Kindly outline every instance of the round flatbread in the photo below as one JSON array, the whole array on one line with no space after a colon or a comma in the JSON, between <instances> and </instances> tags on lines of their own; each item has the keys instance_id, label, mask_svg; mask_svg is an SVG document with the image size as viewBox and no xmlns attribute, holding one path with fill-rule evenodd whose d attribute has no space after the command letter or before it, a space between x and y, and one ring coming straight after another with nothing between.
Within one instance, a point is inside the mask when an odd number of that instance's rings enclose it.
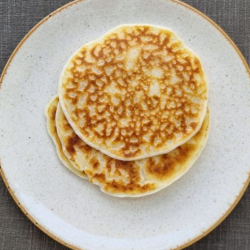
<instances>
[{"instance_id":1,"label":"round flatbread","mask_svg":"<svg viewBox=\"0 0 250 250\"><path fill-rule=\"evenodd\" d=\"M69 60L62 73L59 86L59 99L64 112L70 124L76 133L85 143L111 157L125 161L129 161L167 153L183 144L198 132L206 115L207 105L207 87L201 63L198 57L184 45L180 39L171 31L162 27L145 25L124 25L115 28L100 38L83 46Z\"/></svg>"},{"instance_id":2,"label":"round flatbread","mask_svg":"<svg viewBox=\"0 0 250 250\"><path fill-rule=\"evenodd\" d=\"M175 149L169 153L144 159L133 161L123 161L114 159L91 147L85 143L78 137L68 122L63 112L62 108L58 105L56 116L56 120L57 132L63 147L63 152L75 168L84 170L91 182L99 186L102 191L110 195L121 197L138 197L148 195L156 192L168 186L185 174L191 167L202 151L208 138L209 122L209 115L208 113L199 132L184 144Z\"/></svg>"}]
</instances>

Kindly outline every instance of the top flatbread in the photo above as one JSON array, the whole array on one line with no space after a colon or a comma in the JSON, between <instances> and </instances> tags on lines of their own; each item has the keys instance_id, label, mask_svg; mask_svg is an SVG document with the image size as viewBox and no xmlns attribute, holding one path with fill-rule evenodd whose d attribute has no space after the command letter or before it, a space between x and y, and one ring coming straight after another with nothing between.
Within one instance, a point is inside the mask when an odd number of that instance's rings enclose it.
<instances>
[{"instance_id":1,"label":"top flatbread","mask_svg":"<svg viewBox=\"0 0 250 250\"><path fill-rule=\"evenodd\" d=\"M171 31L161 27L145 25L124 25L114 29L97 40L86 44L73 55L66 65L62 73L59 86L59 95L60 103L68 121L78 136L87 144L113 158L128 161L134 160L167 153L186 142L198 132L205 117L207 106L207 86L201 64L197 56L183 45L182 41Z\"/></svg>"}]
</instances>

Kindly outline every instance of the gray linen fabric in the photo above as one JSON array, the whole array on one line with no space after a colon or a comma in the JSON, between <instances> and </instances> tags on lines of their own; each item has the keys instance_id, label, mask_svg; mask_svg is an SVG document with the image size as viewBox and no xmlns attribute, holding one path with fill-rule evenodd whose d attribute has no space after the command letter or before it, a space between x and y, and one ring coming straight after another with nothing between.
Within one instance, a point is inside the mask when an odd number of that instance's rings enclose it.
<instances>
[{"instance_id":1,"label":"gray linen fabric","mask_svg":"<svg viewBox=\"0 0 250 250\"><path fill-rule=\"evenodd\" d=\"M1 72L9 57L18 43L31 28L44 17L54 10L71 1L65 0L0 0L0 72ZM52 240L38 229L30 222L16 205L10 196L0 177L0 250L62 250L67 248ZM230 36L239 47L249 64L250 60L250 0L185 0L185 2L200 10L220 25ZM190 250L250 250L250 187L236 208L226 220L216 229L206 237L187 249Z\"/></svg>"}]
</instances>

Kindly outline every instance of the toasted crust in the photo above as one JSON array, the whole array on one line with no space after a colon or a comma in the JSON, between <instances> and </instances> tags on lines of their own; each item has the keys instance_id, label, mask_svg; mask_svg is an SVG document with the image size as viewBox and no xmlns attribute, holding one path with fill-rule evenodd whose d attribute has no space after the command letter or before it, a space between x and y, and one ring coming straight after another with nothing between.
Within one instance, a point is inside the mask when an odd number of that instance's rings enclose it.
<instances>
[{"instance_id":1,"label":"toasted crust","mask_svg":"<svg viewBox=\"0 0 250 250\"><path fill-rule=\"evenodd\" d=\"M102 152L110 157L126 161L141 159L169 152L184 143L198 132L206 115L207 103L207 86L201 63L197 56L183 45L182 41L171 31L161 27L145 25L124 25L116 28L97 40L85 45L73 55L65 67L60 80L59 93L60 103L69 122L79 137L87 144Z\"/></svg>"},{"instance_id":2,"label":"toasted crust","mask_svg":"<svg viewBox=\"0 0 250 250\"><path fill-rule=\"evenodd\" d=\"M68 122L60 106L58 104L56 118L57 130L60 139L63 146L64 152L72 165L76 168L84 170L91 182L99 186L103 192L114 196L123 197L136 197L143 196L154 193L171 184L188 171L200 154L207 140L209 125L209 115L208 113L199 132L187 142L169 153L140 160L132 161L123 161L114 159L87 145L78 137Z\"/></svg>"},{"instance_id":3,"label":"toasted crust","mask_svg":"<svg viewBox=\"0 0 250 250\"><path fill-rule=\"evenodd\" d=\"M57 133L56 123L55 121L57 106L59 101L58 96L54 96L49 103L46 108L45 114L47 119L47 128L48 132L51 137L53 141L56 146L57 152L60 159L63 164L72 172L82 178L87 179L87 176L84 171L78 171L80 170L74 168L70 161L68 159L63 152L62 145Z\"/></svg>"}]
</instances>

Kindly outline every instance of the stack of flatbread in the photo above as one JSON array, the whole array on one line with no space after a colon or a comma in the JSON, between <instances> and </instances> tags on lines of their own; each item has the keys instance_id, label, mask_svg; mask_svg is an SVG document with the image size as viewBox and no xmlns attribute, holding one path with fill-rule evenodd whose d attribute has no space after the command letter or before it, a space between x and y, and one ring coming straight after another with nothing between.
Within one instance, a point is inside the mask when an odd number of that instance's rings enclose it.
<instances>
[{"instance_id":1,"label":"stack of flatbread","mask_svg":"<svg viewBox=\"0 0 250 250\"><path fill-rule=\"evenodd\" d=\"M208 138L209 122L209 115L207 105L208 89L201 63L198 57L184 45L182 41L171 31L162 27L147 25L124 25L115 28L100 38L84 45L71 57L64 67L59 83L58 95L54 97L46 107L46 111L48 130L56 146L59 157L64 165L75 174L99 186L102 191L110 195L121 197L139 197L154 193L168 186L185 174L198 158L202 151Z\"/></svg>"}]
</instances>

